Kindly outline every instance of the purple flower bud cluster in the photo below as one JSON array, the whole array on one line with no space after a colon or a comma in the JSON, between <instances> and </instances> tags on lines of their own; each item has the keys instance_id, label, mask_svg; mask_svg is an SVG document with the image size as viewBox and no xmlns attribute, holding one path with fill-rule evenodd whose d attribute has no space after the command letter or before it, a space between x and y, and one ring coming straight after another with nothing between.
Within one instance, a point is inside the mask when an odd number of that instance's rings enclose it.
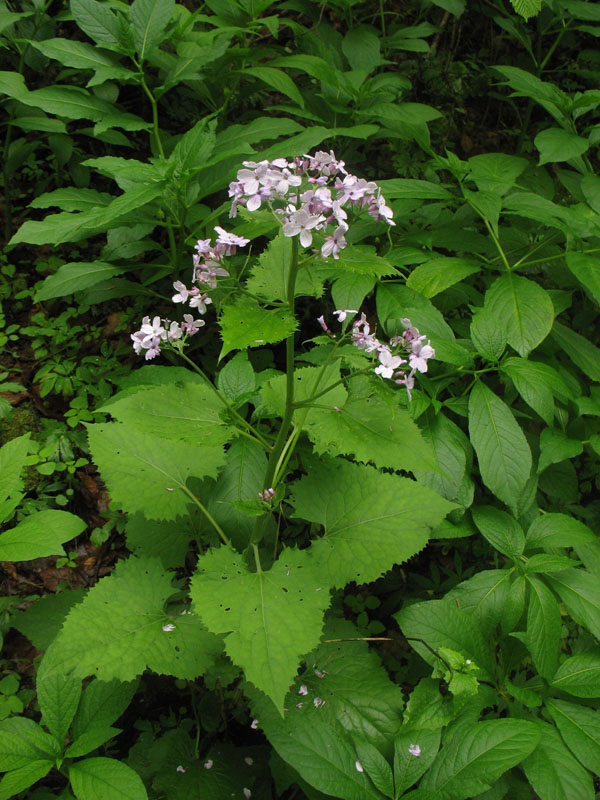
<instances>
[{"instance_id":1,"label":"purple flower bud cluster","mask_svg":"<svg viewBox=\"0 0 600 800\"><path fill-rule=\"evenodd\" d=\"M275 491L273 487L265 489L263 492L258 492L259 499L265 502L271 503L275 495Z\"/></svg>"},{"instance_id":2,"label":"purple flower bud cluster","mask_svg":"<svg viewBox=\"0 0 600 800\"><path fill-rule=\"evenodd\" d=\"M197 241L193 258L194 267L192 281L195 285L190 289L181 281L176 281L172 284L176 292L171 298L174 303L188 304L197 314L204 315L212 299L201 290L206 287L215 288L217 284L217 278L230 275L223 265L225 258L234 254L237 248L245 246L250 240L227 232L218 226L214 230L218 233L214 246L210 239ZM154 359L160 352L161 344L173 345L177 342L181 343L188 337L197 333L205 324L203 319L194 319L193 314L184 314L182 323L154 316L151 322L148 316L143 318L141 328L131 335L134 350L138 355L145 351L145 360Z\"/></svg>"},{"instance_id":3,"label":"purple flower bud cluster","mask_svg":"<svg viewBox=\"0 0 600 800\"><path fill-rule=\"evenodd\" d=\"M236 216L238 206L243 205L250 211L255 211L265 203L280 216L284 235L288 237L298 236L302 247L311 247L313 239L313 231L326 231L333 228L320 248L321 257L339 259L339 253L347 244L345 236L349 228L346 207L368 208L368 212L374 219L394 225L393 214L376 183L355 176L347 172L343 161L337 160L333 151L319 151L313 155L307 155L288 161L282 158L260 162L246 161L229 188L229 196L233 198L230 216Z\"/></svg>"},{"instance_id":4,"label":"purple flower bud cluster","mask_svg":"<svg viewBox=\"0 0 600 800\"><path fill-rule=\"evenodd\" d=\"M405 329L402 334L391 338L388 344L382 343L371 333L369 324L363 312L360 318L354 321L352 329L352 342L359 349L367 353L377 352L380 364L374 369L375 373L387 379L393 379L397 384L405 386L410 400L412 390L414 386L414 376L416 372L426 373L428 369L428 359L435 357L435 350L417 328L413 326L410 319L402 317L401 322ZM352 309L342 309L333 312L341 323L349 313L359 313ZM326 332L330 332L322 316L317 321ZM406 374L406 363L410 371Z\"/></svg>"}]
</instances>

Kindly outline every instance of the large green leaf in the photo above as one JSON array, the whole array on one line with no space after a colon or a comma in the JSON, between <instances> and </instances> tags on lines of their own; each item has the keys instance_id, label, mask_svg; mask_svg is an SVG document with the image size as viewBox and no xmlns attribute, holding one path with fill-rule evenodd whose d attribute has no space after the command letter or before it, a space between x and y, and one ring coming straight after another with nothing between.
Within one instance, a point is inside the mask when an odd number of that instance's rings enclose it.
<instances>
[{"instance_id":1,"label":"large green leaf","mask_svg":"<svg viewBox=\"0 0 600 800\"><path fill-rule=\"evenodd\" d=\"M318 643L323 625L323 614L329 603L329 586L321 577L318 563L305 551L285 549L269 571L250 572L242 556L226 547L221 547L200 557L196 573L192 581L191 592L194 608L210 631L227 635L225 639L226 652L234 663L243 668L247 679L269 696L282 715L285 694L296 673L301 658Z\"/></svg>"},{"instance_id":2,"label":"large green leaf","mask_svg":"<svg viewBox=\"0 0 600 800\"><path fill-rule=\"evenodd\" d=\"M183 172L203 167L214 149L216 139L213 125L207 124L206 119L202 119L181 137L169 158L169 162L176 164L179 170Z\"/></svg>"},{"instance_id":3,"label":"large green leaf","mask_svg":"<svg viewBox=\"0 0 600 800\"><path fill-rule=\"evenodd\" d=\"M519 501L527 483L531 471L532 459L530 450L524 435L508 406L480 381L476 381L469 400L469 429L471 440L476 452L483 482L496 496L508 505L516 516L518 512Z\"/></svg>"},{"instance_id":4,"label":"large green leaf","mask_svg":"<svg viewBox=\"0 0 600 800\"><path fill-rule=\"evenodd\" d=\"M537 283L521 276L510 273L496 279L486 293L485 305L505 327L508 343L524 357L545 339L551 330L554 318L554 308L549 295Z\"/></svg>"},{"instance_id":5,"label":"large green leaf","mask_svg":"<svg viewBox=\"0 0 600 800\"><path fill-rule=\"evenodd\" d=\"M90 449L108 487L111 499L128 512L142 512L148 519L173 519L186 514L190 498L186 490L186 481L191 476L198 478L216 476L218 469L225 462L225 454L222 446L193 445L168 439L160 438L119 423L89 425L88 432Z\"/></svg>"},{"instance_id":6,"label":"large green leaf","mask_svg":"<svg viewBox=\"0 0 600 800\"><path fill-rule=\"evenodd\" d=\"M534 519L527 532L527 549L541 548L578 547L596 543L598 537L582 522L565 514L551 512L539 516Z\"/></svg>"},{"instance_id":7,"label":"large green leaf","mask_svg":"<svg viewBox=\"0 0 600 800\"><path fill-rule=\"evenodd\" d=\"M495 316L488 308L482 307L474 313L471 321L470 330L471 339L479 354L492 361L497 361L505 350L507 342L506 332Z\"/></svg>"},{"instance_id":8,"label":"large green leaf","mask_svg":"<svg viewBox=\"0 0 600 800\"><path fill-rule=\"evenodd\" d=\"M354 464L341 460L316 462L308 474L292 485L292 502L296 516L323 526L324 535L312 543L310 550L319 566L320 573L327 586L342 587L351 580L360 583L372 581L394 565L409 558L425 546L430 532L454 506L431 490L408 479L380 472L372 467Z\"/></svg>"},{"instance_id":9,"label":"large green leaf","mask_svg":"<svg viewBox=\"0 0 600 800\"><path fill-rule=\"evenodd\" d=\"M63 85L53 85L31 91L26 94L19 96L19 101L25 104L52 114L69 119L89 119L93 121L99 121L104 116L114 112L115 108L112 104L79 87Z\"/></svg>"},{"instance_id":10,"label":"large green leaf","mask_svg":"<svg viewBox=\"0 0 600 800\"><path fill-rule=\"evenodd\" d=\"M581 454L583 450L583 444L581 441L569 438L561 431L545 428L540 435L540 455L538 465L538 472L542 472L547 467L552 464L575 457Z\"/></svg>"},{"instance_id":11,"label":"large green leaf","mask_svg":"<svg viewBox=\"0 0 600 800\"><path fill-rule=\"evenodd\" d=\"M588 629L596 638L600 639L600 585L598 581L598 576L581 569L572 568L560 573L553 573L548 579L551 585L559 595L573 618Z\"/></svg>"},{"instance_id":12,"label":"large green leaf","mask_svg":"<svg viewBox=\"0 0 600 800\"><path fill-rule=\"evenodd\" d=\"M522 766L531 787L542 800L566 800L566 798L577 798L577 800L593 800L595 796L592 777L588 771L577 761L567 748L555 728L547 723L538 721L541 736L537 748L524 762Z\"/></svg>"},{"instance_id":13,"label":"large green leaf","mask_svg":"<svg viewBox=\"0 0 600 800\"><path fill-rule=\"evenodd\" d=\"M37 682L36 687L38 700L42 714L42 722L51 732L62 746L78 706L82 690L81 679L53 672L44 674Z\"/></svg>"},{"instance_id":14,"label":"large green leaf","mask_svg":"<svg viewBox=\"0 0 600 800\"><path fill-rule=\"evenodd\" d=\"M330 401L327 395L317 399L318 407L310 410L303 423L318 452L334 455L343 454L353 456L357 461L372 462L379 467L388 467L397 470L430 470L436 473L438 465L430 444L426 441L406 410L387 402L378 395L365 396L351 396L342 406Z\"/></svg>"},{"instance_id":15,"label":"large green leaf","mask_svg":"<svg viewBox=\"0 0 600 800\"><path fill-rule=\"evenodd\" d=\"M0 800L13 800L16 796L46 775L54 765L53 761L46 759L39 759L30 761L21 767L11 771L4 775L0 781Z\"/></svg>"},{"instance_id":16,"label":"large green leaf","mask_svg":"<svg viewBox=\"0 0 600 800\"><path fill-rule=\"evenodd\" d=\"M223 343L221 358L234 349L243 349L276 343L292 334L298 325L294 316L290 311L282 309L274 309L270 310L263 308L254 300L243 295L234 305L227 305L223 308L220 320Z\"/></svg>"},{"instance_id":17,"label":"large green leaf","mask_svg":"<svg viewBox=\"0 0 600 800\"><path fill-rule=\"evenodd\" d=\"M106 206L115 198L107 192L100 192L94 189L73 187L66 187L41 194L34 199L30 204L30 208L40 208L57 207L64 211L86 211L101 206Z\"/></svg>"},{"instance_id":18,"label":"large green leaf","mask_svg":"<svg viewBox=\"0 0 600 800\"><path fill-rule=\"evenodd\" d=\"M82 600L87 590L81 587L76 589L64 590L55 594L45 594L41 596L24 611L14 613L11 618L11 624L31 641L37 650L45 651L59 632L66 616L71 607Z\"/></svg>"},{"instance_id":19,"label":"large green leaf","mask_svg":"<svg viewBox=\"0 0 600 800\"><path fill-rule=\"evenodd\" d=\"M262 81L277 91L285 95L298 104L299 108L304 108L304 98L302 94L295 84L291 77L281 70L272 67L264 66L258 67L248 67L244 69L243 74L252 76Z\"/></svg>"},{"instance_id":20,"label":"large green leaf","mask_svg":"<svg viewBox=\"0 0 600 800\"><path fill-rule=\"evenodd\" d=\"M476 723L472 726L458 728L459 733L446 742L438 757L421 782L420 788L435 792L435 797L441 800L465 800L490 788L502 774L519 763L531 753L538 743L540 736L536 724L522 720L499 719Z\"/></svg>"},{"instance_id":21,"label":"large green leaf","mask_svg":"<svg viewBox=\"0 0 600 800\"><path fill-rule=\"evenodd\" d=\"M596 303L600 304L600 259L596 256L591 255L579 252L568 252L565 256L566 263L570 270L595 299Z\"/></svg>"},{"instance_id":22,"label":"large green leaf","mask_svg":"<svg viewBox=\"0 0 600 800\"><path fill-rule=\"evenodd\" d=\"M233 435L233 427L225 425L219 414L225 406L216 393L203 383L191 382L172 382L163 385L147 388L142 392L137 392L133 395L126 391L111 399L107 405L99 410L106 411L124 425L133 428L138 432L150 434L162 438L192 445L213 447L225 444Z\"/></svg>"},{"instance_id":23,"label":"large green leaf","mask_svg":"<svg viewBox=\"0 0 600 800\"><path fill-rule=\"evenodd\" d=\"M122 715L129 705L138 686L138 681L124 682L119 680L105 681L94 679L88 683L79 704L71 729L74 738L79 738L84 732L109 727Z\"/></svg>"},{"instance_id":24,"label":"large green leaf","mask_svg":"<svg viewBox=\"0 0 600 800\"><path fill-rule=\"evenodd\" d=\"M250 277L247 282L247 289L254 294L271 301L277 300L285 301L287 297L287 283L292 253L292 240L280 231L259 257L252 269ZM323 292L323 282L319 275L319 271L313 262L300 269L296 282L295 296L301 296L306 295L319 297Z\"/></svg>"},{"instance_id":25,"label":"large green leaf","mask_svg":"<svg viewBox=\"0 0 600 800\"><path fill-rule=\"evenodd\" d=\"M448 257L432 259L414 268L405 284L427 297L431 298L467 277L480 271L481 267L478 263L468 259Z\"/></svg>"},{"instance_id":26,"label":"large green leaf","mask_svg":"<svg viewBox=\"0 0 600 800\"><path fill-rule=\"evenodd\" d=\"M111 44L118 44L120 37L120 27L119 22L111 7L96 0L71 0L70 10L78 26L91 38L98 42L105 42Z\"/></svg>"},{"instance_id":27,"label":"large green leaf","mask_svg":"<svg viewBox=\"0 0 600 800\"><path fill-rule=\"evenodd\" d=\"M540 12L542 5L542 0L511 0L511 3L515 11L527 21L530 17L535 16Z\"/></svg>"},{"instance_id":28,"label":"large green leaf","mask_svg":"<svg viewBox=\"0 0 600 800\"><path fill-rule=\"evenodd\" d=\"M576 158L586 152L590 145L588 140L562 128L549 128L539 133L535 138L534 143L540 154L539 165L556 162L561 162Z\"/></svg>"},{"instance_id":29,"label":"large green leaf","mask_svg":"<svg viewBox=\"0 0 600 800\"><path fill-rule=\"evenodd\" d=\"M571 702L557 699L548 699L546 703L546 707L555 721L560 733L568 746L577 759L595 775L600 775L600 712Z\"/></svg>"},{"instance_id":30,"label":"large green leaf","mask_svg":"<svg viewBox=\"0 0 600 800\"><path fill-rule=\"evenodd\" d=\"M465 476L465 472L467 464L467 451L470 456L470 445L464 433L442 413L436 414L429 408L420 419L420 424L426 441L430 443L434 451L437 465L437 471L427 471L421 468L414 470L417 480L433 489L447 499L451 501L456 500Z\"/></svg>"},{"instance_id":31,"label":"large green leaf","mask_svg":"<svg viewBox=\"0 0 600 800\"><path fill-rule=\"evenodd\" d=\"M23 480L21 476L28 453L29 446L30 432L11 440L0 448L0 503L12 496L19 494L23 489Z\"/></svg>"},{"instance_id":32,"label":"large green leaf","mask_svg":"<svg viewBox=\"0 0 600 800\"><path fill-rule=\"evenodd\" d=\"M590 378L594 381L600 382L600 349L583 336L577 333L566 326L555 322L552 331L552 338L567 354L576 365Z\"/></svg>"},{"instance_id":33,"label":"large green leaf","mask_svg":"<svg viewBox=\"0 0 600 800\"><path fill-rule=\"evenodd\" d=\"M147 792L141 779L135 771L124 763L115 759L102 757L81 759L69 765L69 778L76 800L131 800L147 800Z\"/></svg>"},{"instance_id":34,"label":"large green leaf","mask_svg":"<svg viewBox=\"0 0 600 800\"><path fill-rule=\"evenodd\" d=\"M37 291L35 295L36 303L57 297L61 297L89 288L126 271L124 267L117 267L101 261L93 262L72 262L61 266L55 274L48 277Z\"/></svg>"},{"instance_id":35,"label":"large green leaf","mask_svg":"<svg viewBox=\"0 0 600 800\"><path fill-rule=\"evenodd\" d=\"M136 74L123 67L119 67L118 61L112 54L88 43L66 38L55 38L39 42L32 39L30 44L49 58L53 59L67 66L79 69L89 69L94 70L102 68L119 69L122 77L126 77L128 73L132 77Z\"/></svg>"},{"instance_id":36,"label":"large green leaf","mask_svg":"<svg viewBox=\"0 0 600 800\"><path fill-rule=\"evenodd\" d=\"M552 686L577 697L586 698L600 698L600 650L591 652L585 652L569 657L562 662L552 680Z\"/></svg>"},{"instance_id":37,"label":"large green leaf","mask_svg":"<svg viewBox=\"0 0 600 800\"><path fill-rule=\"evenodd\" d=\"M536 668L541 676L549 680L553 677L557 667L562 625L560 610L557 600L554 595L542 580L534 576L530 575L528 579L530 587L526 642Z\"/></svg>"},{"instance_id":38,"label":"large green leaf","mask_svg":"<svg viewBox=\"0 0 600 800\"><path fill-rule=\"evenodd\" d=\"M429 648L438 649L443 646L454 650L471 659L491 677L494 671L495 660L491 651L492 642L485 638L475 617L458 606L455 599L446 598L418 603L403 608L394 616L404 635L419 640L411 641L411 645L427 663L435 667L440 663L437 657ZM428 647L422 644L420 640L424 641Z\"/></svg>"},{"instance_id":39,"label":"large green leaf","mask_svg":"<svg viewBox=\"0 0 600 800\"><path fill-rule=\"evenodd\" d=\"M492 506L478 506L472 509L473 518L482 535L489 541L492 546L508 557L516 560L523 552L525 545L525 537L522 529L518 522L508 514Z\"/></svg>"},{"instance_id":40,"label":"large green leaf","mask_svg":"<svg viewBox=\"0 0 600 800\"><path fill-rule=\"evenodd\" d=\"M86 528L86 523L80 518L68 512L48 509L31 514L15 527L0 534L0 560L7 561L24 561L63 553L62 544L76 537Z\"/></svg>"},{"instance_id":41,"label":"large green leaf","mask_svg":"<svg viewBox=\"0 0 600 800\"><path fill-rule=\"evenodd\" d=\"M477 625L485 636L492 636L496 627L506 613L507 607L512 599L519 593L515 591L515 582L511 580L512 569L495 569L477 572L474 576L462 582L452 589L445 597L448 601L456 602L462 611L474 617Z\"/></svg>"},{"instance_id":42,"label":"large green leaf","mask_svg":"<svg viewBox=\"0 0 600 800\"><path fill-rule=\"evenodd\" d=\"M25 717L13 717L0 721L0 771L14 770L25 766L29 762L48 758L52 760L60 756L62 745L57 742L55 738L46 732L34 721Z\"/></svg>"},{"instance_id":43,"label":"large green leaf","mask_svg":"<svg viewBox=\"0 0 600 800\"><path fill-rule=\"evenodd\" d=\"M471 157L468 161L470 169L469 178L475 182L479 190L494 192L501 196L507 193L515 184L519 176L526 170L529 163L525 158L499 153L487 153Z\"/></svg>"},{"instance_id":44,"label":"large green leaf","mask_svg":"<svg viewBox=\"0 0 600 800\"><path fill-rule=\"evenodd\" d=\"M525 402L544 419L547 424L552 426L554 418L554 403L553 396L557 394L568 397L569 391L557 371L552 367L541 362L536 362L522 358L509 358L502 362L501 369L510 377L519 393Z\"/></svg>"},{"instance_id":45,"label":"large green leaf","mask_svg":"<svg viewBox=\"0 0 600 800\"><path fill-rule=\"evenodd\" d=\"M175 0L134 0L129 11L129 19L132 26L136 50L141 61L164 39L166 27L173 13L175 6Z\"/></svg>"},{"instance_id":46,"label":"large green leaf","mask_svg":"<svg viewBox=\"0 0 600 800\"><path fill-rule=\"evenodd\" d=\"M166 610L166 604L173 592L172 577L157 559L131 557L119 563L111 575L98 582L79 605L71 610L59 635L49 649L42 665L40 681L55 672L64 675L70 673L79 678L95 675L99 680L110 681L116 678L122 681L130 681L146 669L190 680L204 673L212 664L221 651L221 641L206 630L195 615L183 606L174 616Z\"/></svg>"}]
</instances>

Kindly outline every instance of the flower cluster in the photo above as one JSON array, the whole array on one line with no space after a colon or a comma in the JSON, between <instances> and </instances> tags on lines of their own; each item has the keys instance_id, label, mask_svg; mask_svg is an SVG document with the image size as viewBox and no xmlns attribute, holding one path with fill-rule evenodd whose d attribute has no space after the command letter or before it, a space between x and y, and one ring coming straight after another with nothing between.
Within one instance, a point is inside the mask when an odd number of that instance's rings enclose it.
<instances>
[{"instance_id":1,"label":"flower cluster","mask_svg":"<svg viewBox=\"0 0 600 800\"><path fill-rule=\"evenodd\" d=\"M377 352L379 363L374 372L387 379L393 379L397 384L405 386L410 400L416 372L427 373L429 359L435 357L435 350L417 328L413 326L410 319L402 317L401 322L405 329L401 335L391 337L389 344L382 343L371 333L370 326L363 312L360 318L354 321L352 331L352 342L359 349L367 353ZM342 309L333 312L341 323L348 314L355 314L359 311L352 309ZM318 320L323 330L330 332L322 316ZM409 373L403 365L408 365Z\"/></svg>"},{"instance_id":2,"label":"flower cluster","mask_svg":"<svg viewBox=\"0 0 600 800\"><path fill-rule=\"evenodd\" d=\"M260 162L246 161L229 188L229 196L233 198L230 216L236 216L238 205L245 205L249 211L256 211L264 202L280 216L284 235L288 237L298 236L302 247L311 247L313 239L313 231L330 231L320 249L321 257L338 259L340 251L347 245L345 235L349 229L347 207L366 208L374 219L393 225L393 213L388 206L377 184L348 173L342 160L337 160L333 151L319 151L313 156L307 155L288 161L282 158Z\"/></svg>"},{"instance_id":3,"label":"flower cluster","mask_svg":"<svg viewBox=\"0 0 600 800\"><path fill-rule=\"evenodd\" d=\"M210 239L197 241L193 258L193 286L189 289L181 280L172 283L176 293L172 296L172 301L177 304L187 304L197 314L204 315L212 300L202 289L216 287L218 278L230 275L224 265L224 259L234 254L237 247L245 246L250 240L227 232L218 226L214 230L218 233L214 246ZM167 344L176 346L182 343L188 337L196 334L206 323L201 319L194 319L194 314L184 314L182 323L155 316L151 319L147 316L143 318L141 328L131 335L134 350L138 355L145 350L145 360L152 360L160 353L161 345Z\"/></svg>"}]
</instances>

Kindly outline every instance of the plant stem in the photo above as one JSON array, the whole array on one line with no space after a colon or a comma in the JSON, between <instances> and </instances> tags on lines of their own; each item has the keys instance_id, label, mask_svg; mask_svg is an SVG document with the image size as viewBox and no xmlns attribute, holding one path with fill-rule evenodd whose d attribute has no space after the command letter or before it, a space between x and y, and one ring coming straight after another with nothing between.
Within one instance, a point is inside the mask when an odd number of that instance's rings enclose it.
<instances>
[{"instance_id":1,"label":"plant stem","mask_svg":"<svg viewBox=\"0 0 600 800\"><path fill-rule=\"evenodd\" d=\"M268 460L263 486L267 488L271 487L280 457L286 445L287 434L291 425L294 409L294 332L286 338L286 397L284 413L278 435ZM292 237L292 253L287 285L286 298L288 307L294 313L295 286L299 265L298 253L299 249L297 237ZM265 515L256 519L250 542L253 546L262 539L269 515Z\"/></svg>"},{"instance_id":2,"label":"plant stem","mask_svg":"<svg viewBox=\"0 0 600 800\"><path fill-rule=\"evenodd\" d=\"M183 484L179 484L180 487L197 506L202 512L206 518L211 524L222 540L225 545L230 546L230 541L220 526L208 510L196 496Z\"/></svg>"},{"instance_id":3,"label":"plant stem","mask_svg":"<svg viewBox=\"0 0 600 800\"><path fill-rule=\"evenodd\" d=\"M263 436L248 422L244 418L223 396L204 372L186 355L182 351L178 351L179 356L191 366L193 370L203 378L206 383L213 391L228 410L245 429L249 432L251 438L259 442L265 449L270 450L271 446Z\"/></svg>"}]
</instances>

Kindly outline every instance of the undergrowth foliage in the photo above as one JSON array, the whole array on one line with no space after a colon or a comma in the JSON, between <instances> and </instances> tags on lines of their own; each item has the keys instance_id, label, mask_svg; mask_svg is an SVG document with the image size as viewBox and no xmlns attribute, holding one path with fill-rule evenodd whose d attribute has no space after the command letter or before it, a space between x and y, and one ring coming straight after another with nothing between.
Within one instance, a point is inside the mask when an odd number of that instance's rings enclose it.
<instances>
[{"instance_id":1,"label":"undergrowth foliage","mask_svg":"<svg viewBox=\"0 0 600 800\"><path fill-rule=\"evenodd\" d=\"M600 179L597 175L600 92L587 86L599 73L546 75L551 57L600 34L598 7L579 0L512 3L521 18L498 6L485 18L495 35L518 47L514 63L482 66L518 135L506 130L506 151L470 153L448 145L437 108L414 100L413 81L425 80L450 17L457 36L465 2L445 0L409 19L386 10L386 3L212 0L196 12L171 0L73 0L60 12L25 2L0 6L0 25L11 68L0 73L0 91L7 101L4 179L8 259L36 248L58 248L27 297L37 304L34 344L71 294L84 310L102 303L126 308L129 369L117 364L100 389L83 388L68 413L69 426L85 432L74 449L93 460L111 499L108 524L124 535L129 554L93 585L2 606L5 619L40 651L32 697L17 694L14 674L1 682L0 747L0 798L119 800L210 798L478 800L594 800L600 773L600 507L597 499L600 452ZM75 509L27 507L25 468L48 469L30 432L0 448L0 560L21 562L55 555L86 528ZM26 213L13 184L43 151L51 159ZM97 372L61 376L59 358L39 376L62 387L93 386ZM72 450L60 463L73 475L81 464ZM19 339L17 324L6 329L6 343ZM40 79L50 64L55 82ZM23 388L7 380L6 394Z\"/></svg>"}]
</instances>

